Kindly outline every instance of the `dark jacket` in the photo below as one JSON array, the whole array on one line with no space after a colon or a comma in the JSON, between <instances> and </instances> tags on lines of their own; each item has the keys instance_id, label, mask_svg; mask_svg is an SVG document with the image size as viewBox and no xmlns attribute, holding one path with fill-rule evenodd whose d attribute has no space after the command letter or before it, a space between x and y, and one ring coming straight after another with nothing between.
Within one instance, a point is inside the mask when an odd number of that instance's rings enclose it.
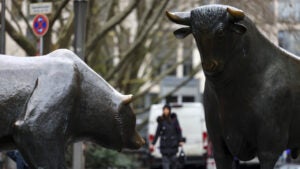
<instances>
[{"instance_id":1,"label":"dark jacket","mask_svg":"<svg viewBox=\"0 0 300 169\"><path fill-rule=\"evenodd\" d=\"M12 160L16 162L17 168L18 169L29 169L28 165L27 164L24 160L22 156L19 152L15 150L16 151L10 151L5 154L12 159Z\"/></svg>"},{"instance_id":2,"label":"dark jacket","mask_svg":"<svg viewBox=\"0 0 300 169\"><path fill-rule=\"evenodd\" d=\"M160 151L162 155L173 155L177 153L178 152L179 142L182 141L182 135L180 125L177 119L177 117L175 113L172 113L169 119L159 116L157 120L158 124L154 139L152 144L155 144L159 136L160 138Z\"/></svg>"}]
</instances>

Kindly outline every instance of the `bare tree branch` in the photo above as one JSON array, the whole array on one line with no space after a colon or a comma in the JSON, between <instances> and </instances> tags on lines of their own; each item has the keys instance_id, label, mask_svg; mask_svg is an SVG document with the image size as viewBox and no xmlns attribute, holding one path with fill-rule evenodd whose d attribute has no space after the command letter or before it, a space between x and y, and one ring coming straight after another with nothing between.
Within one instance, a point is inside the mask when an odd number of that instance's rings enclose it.
<instances>
[{"instance_id":1,"label":"bare tree branch","mask_svg":"<svg viewBox=\"0 0 300 169\"><path fill-rule=\"evenodd\" d=\"M24 49L27 54L32 56L36 55L36 51L37 52L35 47L29 39L28 39L23 35L17 31L15 29L7 19L5 19L6 29L6 31L15 42L23 49ZM0 16L1 18L1 14L0 12Z\"/></svg>"},{"instance_id":2,"label":"bare tree branch","mask_svg":"<svg viewBox=\"0 0 300 169\"><path fill-rule=\"evenodd\" d=\"M147 88L140 92L136 94L135 95L133 98L133 100L135 100L139 98L145 94L154 86L158 83L165 77L173 71L180 65L183 63L184 63L185 60L181 60L183 61L178 62L175 64L174 64L168 69L152 81L150 86L147 87Z\"/></svg>"},{"instance_id":3,"label":"bare tree branch","mask_svg":"<svg viewBox=\"0 0 300 169\"><path fill-rule=\"evenodd\" d=\"M54 48L67 48L69 47L72 35L74 33L73 29L74 25L74 14L70 14L72 15L70 16L68 21L65 25L62 31L61 32L63 33L60 33L57 41Z\"/></svg>"},{"instance_id":4,"label":"bare tree branch","mask_svg":"<svg viewBox=\"0 0 300 169\"><path fill-rule=\"evenodd\" d=\"M5 7L6 9L10 15L12 19L16 25L18 29L18 30L22 35L23 33L19 23L16 19L14 13L13 15L11 11L7 6Z\"/></svg>"},{"instance_id":5,"label":"bare tree branch","mask_svg":"<svg viewBox=\"0 0 300 169\"><path fill-rule=\"evenodd\" d=\"M159 17L161 16L162 10L164 10L169 1L170 0L165 0L164 3L162 3L155 13L155 14L152 19L148 24L144 31L141 34L135 41L133 45L124 53L120 55L121 60L118 64L108 75L106 79L108 80L108 81L112 79L115 73L125 64L128 59L130 59L131 54L139 47L146 38L149 32Z\"/></svg>"},{"instance_id":6,"label":"bare tree branch","mask_svg":"<svg viewBox=\"0 0 300 169\"><path fill-rule=\"evenodd\" d=\"M69 2L71 0L64 0L59 6L59 7L53 15L52 14L49 20L49 29L53 29L52 28L55 22L59 17L60 16L62 11L66 6Z\"/></svg>"},{"instance_id":7,"label":"bare tree branch","mask_svg":"<svg viewBox=\"0 0 300 169\"><path fill-rule=\"evenodd\" d=\"M110 1L108 5L108 11L106 16L105 21L108 21L110 17L111 18L113 15L113 11L116 1L117 0L110 0Z\"/></svg>"},{"instance_id":8,"label":"bare tree branch","mask_svg":"<svg viewBox=\"0 0 300 169\"><path fill-rule=\"evenodd\" d=\"M146 24L145 24L148 20L149 19L151 18L151 14L153 14L154 9L156 9L157 4L158 6L158 1L156 0L154 0L150 8L148 8L148 9L145 13L144 11L141 19L139 23L138 31L137 35L138 33L139 35L144 28Z\"/></svg>"},{"instance_id":9,"label":"bare tree branch","mask_svg":"<svg viewBox=\"0 0 300 169\"><path fill-rule=\"evenodd\" d=\"M25 16L21 9L22 8L17 8L18 10L19 15L20 15L26 24L27 27L29 31L32 35L34 35L33 30L32 30L28 20ZM17 4L16 0L14 0L12 1L15 6L17 5Z\"/></svg>"},{"instance_id":10,"label":"bare tree branch","mask_svg":"<svg viewBox=\"0 0 300 169\"><path fill-rule=\"evenodd\" d=\"M116 15L107 22L103 27L100 32L99 32L95 35L93 39L88 42L87 43L86 47L87 55L89 55L89 52L98 45L98 41L99 43L100 39L102 39L104 35L116 25L119 23L129 15L131 11L135 8L140 1L138 0L133 0L128 6L125 10L120 13Z\"/></svg>"},{"instance_id":11,"label":"bare tree branch","mask_svg":"<svg viewBox=\"0 0 300 169\"><path fill-rule=\"evenodd\" d=\"M187 78L178 85L173 89L166 94L157 98L156 98L154 102L159 102L163 99L171 95L177 91L182 87L187 84L190 80L192 80L195 75L202 69L202 66L200 62L192 71ZM151 106L149 106L143 109L137 110L136 113L137 114L143 113L150 110Z\"/></svg>"},{"instance_id":12,"label":"bare tree branch","mask_svg":"<svg viewBox=\"0 0 300 169\"><path fill-rule=\"evenodd\" d=\"M156 102L161 101L162 99L167 97L174 93L189 82L189 81L193 79L194 75L196 75L202 68L202 66L200 62L192 71L190 75L181 83L172 90L170 91L166 94L162 96L157 98L155 101Z\"/></svg>"}]
</instances>

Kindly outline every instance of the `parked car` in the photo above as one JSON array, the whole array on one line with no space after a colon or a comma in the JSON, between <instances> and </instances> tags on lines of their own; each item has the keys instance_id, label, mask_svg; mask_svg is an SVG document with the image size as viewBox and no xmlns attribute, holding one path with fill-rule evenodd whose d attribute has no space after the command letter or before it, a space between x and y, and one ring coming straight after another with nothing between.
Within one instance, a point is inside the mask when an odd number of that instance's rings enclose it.
<instances>
[{"instance_id":1,"label":"parked car","mask_svg":"<svg viewBox=\"0 0 300 169\"><path fill-rule=\"evenodd\" d=\"M186 156L186 160L185 165L202 166L206 166L207 140L207 132L205 122L204 111L202 103L198 102L193 103L171 104L172 109L172 113L176 113L180 124L182 129L182 134L184 138L185 136L186 141L183 147ZM157 117L162 115L162 110L163 104L156 104L152 105L149 113L148 134L148 141L149 145L153 141L157 126ZM150 168L158 168L161 164L161 155L159 151L159 140L153 149L149 150L150 160Z\"/></svg>"}]
</instances>

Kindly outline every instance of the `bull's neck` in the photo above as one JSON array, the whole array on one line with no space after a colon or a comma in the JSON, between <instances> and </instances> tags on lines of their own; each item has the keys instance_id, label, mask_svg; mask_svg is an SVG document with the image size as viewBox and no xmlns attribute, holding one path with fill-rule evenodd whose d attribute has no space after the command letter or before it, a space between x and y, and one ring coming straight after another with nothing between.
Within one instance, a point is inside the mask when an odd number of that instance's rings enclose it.
<instances>
[{"instance_id":1,"label":"bull's neck","mask_svg":"<svg viewBox=\"0 0 300 169\"><path fill-rule=\"evenodd\" d=\"M277 54L275 53L280 53L280 49L274 44L270 41L255 27L253 31L252 30L253 33L248 34L247 37L249 45L249 54L250 60L249 58L250 63L248 64L252 64L251 67L254 70L261 70L261 71L265 70L267 66L272 65L273 61L279 59Z\"/></svg>"}]
</instances>

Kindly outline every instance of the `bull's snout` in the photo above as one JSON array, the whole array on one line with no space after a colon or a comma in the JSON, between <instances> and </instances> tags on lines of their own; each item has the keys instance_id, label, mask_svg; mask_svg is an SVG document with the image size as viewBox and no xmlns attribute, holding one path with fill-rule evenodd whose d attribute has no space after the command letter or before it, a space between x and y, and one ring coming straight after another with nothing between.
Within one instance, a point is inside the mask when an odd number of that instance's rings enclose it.
<instances>
[{"instance_id":1,"label":"bull's snout","mask_svg":"<svg viewBox=\"0 0 300 169\"><path fill-rule=\"evenodd\" d=\"M130 142L129 141L126 147L126 148L133 149L138 149L142 147L145 143L145 141L135 130L135 132Z\"/></svg>"}]
</instances>

